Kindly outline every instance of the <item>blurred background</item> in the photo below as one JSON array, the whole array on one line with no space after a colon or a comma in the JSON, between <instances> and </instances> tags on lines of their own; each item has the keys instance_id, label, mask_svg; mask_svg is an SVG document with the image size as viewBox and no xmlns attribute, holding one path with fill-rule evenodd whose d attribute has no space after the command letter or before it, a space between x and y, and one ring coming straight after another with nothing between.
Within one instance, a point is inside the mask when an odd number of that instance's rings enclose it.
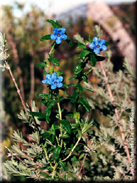
<instances>
[{"instance_id":1,"label":"blurred background","mask_svg":"<svg viewBox=\"0 0 137 183\"><path fill-rule=\"evenodd\" d=\"M46 107L42 104L39 104L40 98L36 96L39 93L47 92L46 87L41 82L45 77L41 68L35 66L47 57L50 47L52 41L47 41L41 42L40 38L47 34L51 34L53 29L50 24L46 22L46 19L58 20L63 27L65 27L68 34L71 40L76 33L79 33L84 39L88 39L89 34L92 38L95 36L94 31L94 25L100 24L103 31L103 38L110 42L109 48L112 52L112 61L114 65L113 72L124 69L122 65L124 57L127 57L133 69L135 69L135 55L136 33L136 1L107 1L77 0L73 1L73 0L66 1L60 0L48 0L30 1L20 0L14 1L10 0L0 1L0 31L6 34L5 35L7 40L7 47L9 56L8 61L16 81L21 91L24 101L30 105L30 101L34 100L40 111L44 112ZM13 132L14 129L20 129L26 137L29 132L27 126L18 119L17 116L23 108L15 87L7 69L3 73L1 80L2 82L1 87L3 88L1 92L0 111L1 120L0 129L3 136L1 143L1 147L0 151L4 161L7 157L5 149L4 151L4 146L10 147L12 140L10 136ZM74 41L71 49L64 40L54 55L60 62L60 70L64 71L64 81L67 85L71 82L69 78L73 76L73 71L78 62L77 57L80 52L76 47L76 43ZM97 80L91 73L89 77L89 82L96 84ZM90 96L90 93L86 92L82 95ZM43 123L43 128L46 128L45 123ZM69 91L70 95L74 91ZM59 68L55 68L57 72Z\"/></svg>"}]
</instances>

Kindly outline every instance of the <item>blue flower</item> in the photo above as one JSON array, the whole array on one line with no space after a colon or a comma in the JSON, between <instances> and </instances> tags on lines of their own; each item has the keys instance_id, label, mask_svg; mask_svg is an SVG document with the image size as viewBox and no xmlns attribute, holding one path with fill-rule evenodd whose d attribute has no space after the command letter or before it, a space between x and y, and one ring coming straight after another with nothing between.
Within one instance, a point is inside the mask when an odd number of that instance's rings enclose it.
<instances>
[{"instance_id":1,"label":"blue flower","mask_svg":"<svg viewBox=\"0 0 137 183\"><path fill-rule=\"evenodd\" d=\"M87 46L91 49L93 49L93 51L97 54L101 53L100 52L100 50L104 50L103 51L107 50L107 46L105 45L106 41L105 39L100 40L96 37L93 38L93 42L92 42Z\"/></svg>"},{"instance_id":2,"label":"blue flower","mask_svg":"<svg viewBox=\"0 0 137 183\"><path fill-rule=\"evenodd\" d=\"M58 76L58 78L55 72L52 74L47 74L45 75L46 79L41 81L43 82L41 83L45 83L51 85L51 89L53 90L57 88L57 87L60 88L64 85L60 82L63 81L63 77L62 76Z\"/></svg>"},{"instance_id":3,"label":"blue flower","mask_svg":"<svg viewBox=\"0 0 137 183\"><path fill-rule=\"evenodd\" d=\"M53 31L53 35L52 33L50 37L52 40L56 40L56 44L59 44L63 41L61 40L66 40L67 39L67 35L63 33L67 32L66 31L66 30L67 29L63 28L58 29L60 28L54 28Z\"/></svg>"}]
</instances>

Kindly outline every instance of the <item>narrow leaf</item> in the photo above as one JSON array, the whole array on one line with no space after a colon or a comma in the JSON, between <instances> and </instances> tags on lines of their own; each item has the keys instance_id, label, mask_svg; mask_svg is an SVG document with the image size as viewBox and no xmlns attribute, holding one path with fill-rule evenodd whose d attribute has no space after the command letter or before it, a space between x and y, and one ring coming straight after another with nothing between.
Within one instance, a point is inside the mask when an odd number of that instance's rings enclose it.
<instances>
[{"instance_id":1,"label":"narrow leaf","mask_svg":"<svg viewBox=\"0 0 137 183\"><path fill-rule=\"evenodd\" d=\"M45 67L48 66L44 63L39 63L35 66L40 67Z\"/></svg>"},{"instance_id":2,"label":"narrow leaf","mask_svg":"<svg viewBox=\"0 0 137 183\"><path fill-rule=\"evenodd\" d=\"M49 37L52 35L47 35L43 36L40 40L41 41L48 40L52 39Z\"/></svg>"},{"instance_id":3,"label":"narrow leaf","mask_svg":"<svg viewBox=\"0 0 137 183\"><path fill-rule=\"evenodd\" d=\"M51 57L47 59L52 62L54 65L59 66L59 62L55 57Z\"/></svg>"},{"instance_id":4,"label":"narrow leaf","mask_svg":"<svg viewBox=\"0 0 137 183\"><path fill-rule=\"evenodd\" d=\"M70 124L68 120L60 120L60 121L62 125L69 134L71 133L71 128Z\"/></svg>"},{"instance_id":5,"label":"narrow leaf","mask_svg":"<svg viewBox=\"0 0 137 183\"><path fill-rule=\"evenodd\" d=\"M85 98L81 98L81 97L78 99L79 101L88 112L90 112L91 107L90 106L88 102Z\"/></svg>"},{"instance_id":6,"label":"narrow leaf","mask_svg":"<svg viewBox=\"0 0 137 183\"><path fill-rule=\"evenodd\" d=\"M88 83L88 80L86 76L82 76L82 79L86 82Z\"/></svg>"},{"instance_id":7,"label":"narrow leaf","mask_svg":"<svg viewBox=\"0 0 137 183\"><path fill-rule=\"evenodd\" d=\"M83 90L83 88L80 83L77 83L77 86L80 92L84 91Z\"/></svg>"},{"instance_id":8,"label":"narrow leaf","mask_svg":"<svg viewBox=\"0 0 137 183\"><path fill-rule=\"evenodd\" d=\"M91 53L91 52L87 50L83 50L78 56L78 58L82 58L87 56L87 55Z\"/></svg>"},{"instance_id":9,"label":"narrow leaf","mask_svg":"<svg viewBox=\"0 0 137 183\"><path fill-rule=\"evenodd\" d=\"M79 43L78 44L78 48L86 49L87 48L85 44Z\"/></svg>"},{"instance_id":10,"label":"narrow leaf","mask_svg":"<svg viewBox=\"0 0 137 183\"><path fill-rule=\"evenodd\" d=\"M81 62L80 64L78 64L74 70L74 74L76 74L76 75L80 73L83 69L82 66Z\"/></svg>"},{"instance_id":11,"label":"narrow leaf","mask_svg":"<svg viewBox=\"0 0 137 183\"><path fill-rule=\"evenodd\" d=\"M71 102L74 103L75 103L77 99L79 94L78 93L77 91L74 91L71 97Z\"/></svg>"},{"instance_id":12,"label":"narrow leaf","mask_svg":"<svg viewBox=\"0 0 137 183\"><path fill-rule=\"evenodd\" d=\"M50 23L53 27L53 28L57 28L55 27L59 28L58 25L59 27L58 23L57 23L50 19L45 20Z\"/></svg>"},{"instance_id":13,"label":"narrow leaf","mask_svg":"<svg viewBox=\"0 0 137 183\"><path fill-rule=\"evenodd\" d=\"M35 116L41 118L45 118L46 114L45 113L35 112L30 111L29 113L30 115Z\"/></svg>"}]
</instances>

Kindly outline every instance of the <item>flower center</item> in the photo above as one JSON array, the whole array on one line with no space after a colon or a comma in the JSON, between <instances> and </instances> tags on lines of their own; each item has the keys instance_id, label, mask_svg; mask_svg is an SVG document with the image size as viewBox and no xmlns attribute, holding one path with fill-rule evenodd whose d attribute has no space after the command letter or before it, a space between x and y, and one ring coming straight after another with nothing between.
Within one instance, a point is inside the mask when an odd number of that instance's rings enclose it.
<instances>
[{"instance_id":1,"label":"flower center","mask_svg":"<svg viewBox=\"0 0 137 183\"><path fill-rule=\"evenodd\" d=\"M101 46L98 45L95 47L99 48Z\"/></svg>"},{"instance_id":2,"label":"flower center","mask_svg":"<svg viewBox=\"0 0 137 183\"><path fill-rule=\"evenodd\" d=\"M59 37L60 37L60 34L56 35Z\"/></svg>"},{"instance_id":3,"label":"flower center","mask_svg":"<svg viewBox=\"0 0 137 183\"><path fill-rule=\"evenodd\" d=\"M54 82L55 86L57 83L58 82Z\"/></svg>"}]
</instances>

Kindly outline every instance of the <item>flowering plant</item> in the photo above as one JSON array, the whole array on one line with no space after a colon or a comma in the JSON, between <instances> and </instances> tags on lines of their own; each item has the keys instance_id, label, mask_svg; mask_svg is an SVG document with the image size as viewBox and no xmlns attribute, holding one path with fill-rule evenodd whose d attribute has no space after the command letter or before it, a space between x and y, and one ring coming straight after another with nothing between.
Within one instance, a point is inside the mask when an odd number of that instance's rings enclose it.
<instances>
[{"instance_id":1,"label":"flowering plant","mask_svg":"<svg viewBox=\"0 0 137 183\"><path fill-rule=\"evenodd\" d=\"M56 58L52 56L63 39L72 47L72 44L70 39L66 32L65 28L62 28L58 21L47 20L53 27L53 34L44 36L40 39L41 41L50 40L54 40L47 58L41 63L36 64L39 67L45 67L48 69L43 71L45 75L45 80L42 80L42 83L47 85L49 93L40 93L36 95L42 98L41 103L45 105L46 109L45 113L40 112L36 107L34 101L31 102L31 108L23 103L25 111L22 110L18 117L22 120L29 124L32 129L30 136L32 140L32 143L23 138L20 132L14 131L12 137L17 144L12 146L12 150L7 148L9 152L8 156L13 158L5 162L3 170L6 178L7 173L17 175L22 175L33 179L40 180L83 180L83 179L88 180L92 178L91 172L93 171L90 159L93 151L94 151L104 143L109 142L111 134L110 130L105 131L100 129L100 136L98 137L94 132L94 127L98 125L94 119L90 120L87 117L83 119L80 111L81 106L86 115L90 112L93 104L81 96L84 89L92 93L96 91L95 88L83 87L82 82L88 85L88 74L93 70L94 72L94 67L98 61L102 61L106 58L100 55L100 51L106 51L108 44L105 39L100 39L97 34L91 41L90 35L88 41L83 39L79 35L75 35L74 38L78 44L78 48L82 49L81 53L78 56L78 64L74 70L74 76L69 79L78 81L67 85L63 80L64 71L57 71L50 65L53 64L59 67L59 62ZM104 97L108 106L110 105L110 101L107 96L110 95L113 103L113 97L108 84L107 85L109 93L108 95L102 94L102 90L99 90L100 92L99 96ZM42 130L40 125L41 121L45 121L49 125L46 131ZM64 108L63 107L65 103L71 103L73 107L70 111ZM107 162L103 155L98 157L103 161L104 165L110 166L110 162ZM68 91L69 87L74 87L74 91L70 97ZM21 143L28 148L25 150L21 149L17 143ZM89 166L84 168L84 162L86 165L86 159L90 160ZM95 142L96 146L88 143L89 138ZM127 156L129 155L129 152L126 145L125 147L124 145ZM11 73L8 63L5 61L5 67L7 67ZM60 90L65 93L66 97L60 95ZM123 134L122 127L118 124L123 138ZM107 176L113 177L112 173L108 173ZM99 72L96 72L97 76L102 77ZM114 111L115 105L111 106L113 113ZM108 52L107 57L109 59L110 52ZM112 126L111 130L115 131ZM85 67L89 71L85 71ZM101 135L104 131L105 135ZM121 140L125 142L125 138ZM96 144L99 140L99 145ZM132 175L133 177L133 172L131 170ZM106 75L104 74L106 80ZM22 101L21 94L20 96ZM102 142L100 139L101 136ZM15 82L14 77L13 80Z\"/></svg>"}]
</instances>

